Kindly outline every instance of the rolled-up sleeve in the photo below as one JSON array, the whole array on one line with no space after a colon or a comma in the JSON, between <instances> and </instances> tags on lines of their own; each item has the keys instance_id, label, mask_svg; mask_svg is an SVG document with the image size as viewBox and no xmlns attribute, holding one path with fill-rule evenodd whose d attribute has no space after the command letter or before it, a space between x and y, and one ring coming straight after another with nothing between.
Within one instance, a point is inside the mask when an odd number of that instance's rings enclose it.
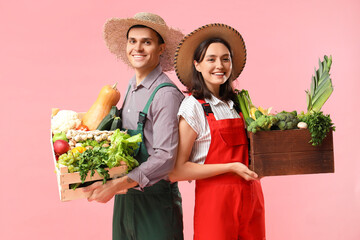
<instances>
[{"instance_id":1,"label":"rolled-up sleeve","mask_svg":"<svg viewBox=\"0 0 360 240\"><path fill-rule=\"evenodd\" d=\"M139 183L139 187L142 188L150 186L163 179L168 180L167 177L168 173L173 169L177 152L178 140L178 120L177 115L180 104L184 97L183 94L173 87L164 87L158 91L154 98L152 103L150 106L144 131L145 142L149 155L148 159L138 167L132 170L127 176Z\"/></svg>"}]
</instances>

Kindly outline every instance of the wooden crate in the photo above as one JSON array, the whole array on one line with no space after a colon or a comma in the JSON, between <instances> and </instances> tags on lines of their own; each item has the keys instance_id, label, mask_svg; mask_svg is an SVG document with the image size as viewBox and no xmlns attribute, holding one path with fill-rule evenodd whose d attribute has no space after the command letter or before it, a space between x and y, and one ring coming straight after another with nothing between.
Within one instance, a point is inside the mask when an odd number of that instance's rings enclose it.
<instances>
[{"instance_id":1,"label":"wooden crate","mask_svg":"<svg viewBox=\"0 0 360 240\"><path fill-rule=\"evenodd\" d=\"M260 131L255 134L249 132L250 144L250 155L251 161L248 167L260 176L268 176L291 175L303 174L326 173L334 173L333 135L331 130L320 146L313 146L309 143L311 136L307 129L298 129L294 130L288 130Z\"/></svg>"},{"instance_id":2,"label":"wooden crate","mask_svg":"<svg viewBox=\"0 0 360 240\"><path fill-rule=\"evenodd\" d=\"M74 190L70 188L70 184L81 183L80 176L79 172L69 173L67 167L62 165L57 168L56 165L57 161L55 156L53 153L53 157L55 166L55 170L57 177L58 187L60 199L62 201L67 201L84 198L87 198L89 195L89 193L84 193L81 187L77 188ZM127 170L126 164L125 166L121 166L112 168L107 170L109 171L110 178L114 178L124 176ZM90 177L90 173L89 173L84 183L92 181L102 180L103 178L95 171L94 177ZM53 148L53 144L51 140L52 152L54 153Z\"/></svg>"},{"instance_id":3,"label":"wooden crate","mask_svg":"<svg viewBox=\"0 0 360 240\"><path fill-rule=\"evenodd\" d=\"M70 188L70 184L81 183L80 176L79 172L69 173L67 167L65 166L56 167L57 161L54 152L52 138L52 134L50 134L51 149L52 149L54 163L55 165L55 170L57 177L58 186L60 199L62 201L68 201L77 199L86 198L90 195L87 193L83 192L81 187L74 190ZM109 172L110 178L125 176L127 170L126 166L120 166L115 168L107 169ZM95 170L94 176L90 178L90 174L89 172L85 182L95 181L98 180L102 180L102 176L101 178ZM79 112L78 115L80 120L81 120L85 112Z\"/></svg>"},{"instance_id":4,"label":"wooden crate","mask_svg":"<svg viewBox=\"0 0 360 240\"><path fill-rule=\"evenodd\" d=\"M68 201L77 199L86 198L90 195L88 192L84 193L81 187L79 187L74 190L70 188L69 189L70 184L77 183L81 183L79 172L69 173L67 167L64 166L59 169L58 168L57 173L58 184L60 199L62 201ZM111 178L124 176L126 172L126 166L118 166L120 167L115 167L109 170L109 174ZM87 177L85 181L86 182L98 180L102 179L101 175L100 177L96 171L94 175L94 176L90 178L90 172Z\"/></svg>"}]
</instances>

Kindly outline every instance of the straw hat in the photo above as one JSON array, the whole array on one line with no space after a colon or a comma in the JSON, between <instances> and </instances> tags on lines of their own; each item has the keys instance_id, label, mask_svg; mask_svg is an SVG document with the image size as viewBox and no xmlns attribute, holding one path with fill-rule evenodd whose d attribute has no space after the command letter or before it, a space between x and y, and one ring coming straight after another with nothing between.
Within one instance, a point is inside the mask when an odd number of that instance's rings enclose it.
<instances>
[{"instance_id":1,"label":"straw hat","mask_svg":"<svg viewBox=\"0 0 360 240\"><path fill-rule=\"evenodd\" d=\"M219 23L215 23L213 24L208 24L197 29L185 36L178 46L176 50L174 62L175 67L175 71L179 79L184 85L188 87L192 80L192 74L193 56L196 49L200 44L207 39L214 38L220 38L228 42L231 48L233 53L232 60L233 65L232 74L231 80L235 80L239 76L243 69L245 65L246 59L246 51L245 44L242 37L239 32L235 29L227 25Z\"/></svg>"},{"instance_id":2,"label":"straw hat","mask_svg":"<svg viewBox=\"0 0 360 240\"><path fill-rule=\"evenodd\" d=\"M127 18L123 19L117 18L108 19L104 26L104 37L106 44L110 51L123 61L131 67L131 65L127 58L126 51L127 38L126 35L130 27L137 25L143 25L148 27L154 30L161 35L166 45L165 51L160 58L160 64L162 67L163 71L169 71L173 70L173 57L175 53L176 48L178 44L184 35L180 31L173 28L167 26L165 22L161 17L157 15L152 13L142 12L135 14L133 18Z\"/></svg>"}]
</instances>

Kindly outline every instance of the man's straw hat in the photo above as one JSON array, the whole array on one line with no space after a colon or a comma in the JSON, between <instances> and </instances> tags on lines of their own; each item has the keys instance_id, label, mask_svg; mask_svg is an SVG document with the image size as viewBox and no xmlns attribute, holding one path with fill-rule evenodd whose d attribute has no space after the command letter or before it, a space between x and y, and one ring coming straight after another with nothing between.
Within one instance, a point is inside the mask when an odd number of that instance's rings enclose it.
<instances>
[{"instance_id":1,"label":"man's straw hat","mask_svg":"<svg viewBox=\"0 0 360 240\"><path fill-rule=\"evenodd\" d=\"M161 56L160 61L163 71L169 71L173 70L173 57L175 53L176 48L178 44L184 35L180 31L173 28L167 26L165 22L161 17L157 15L152 13L141 12L136 14L133 18L127 18L123 19L117 18L108 19L104 26L104 37L106 44L110 51L127 64L131 66L127 58L126 51L127 37L126 35L130 27L137 25L143 25L148 27L160 34L164 41L166 45L165 51Z\"/></svg>"}]
</instances>

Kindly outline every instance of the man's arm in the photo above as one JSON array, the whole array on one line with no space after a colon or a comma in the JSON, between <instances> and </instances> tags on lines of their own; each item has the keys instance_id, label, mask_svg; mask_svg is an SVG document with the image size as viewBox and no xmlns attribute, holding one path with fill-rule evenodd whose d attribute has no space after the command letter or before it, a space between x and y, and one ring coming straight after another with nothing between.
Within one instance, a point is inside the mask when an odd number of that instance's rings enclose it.
<instances>
[{"instance_id":1,"label":"man's arm","mask_svg":"<svg viewBox=\"0 0 360 240\"><path fill-rule=\"evenodd\" d=\"M143 163L138 167L132 170L128 175L132 179L139 183L139 187L143 188L154 184L162 179L166 179L169 172L173 169L177 152L178 140L178 122L177 113L182 100L184 96L176 89L171 87L166 87L159 90L154 99L149 110L149 121L145 123L145 137L149 139L148 133L151 131L152 149L149 149L149 157L147 161Z\"/></svg>"}]
</instances>

